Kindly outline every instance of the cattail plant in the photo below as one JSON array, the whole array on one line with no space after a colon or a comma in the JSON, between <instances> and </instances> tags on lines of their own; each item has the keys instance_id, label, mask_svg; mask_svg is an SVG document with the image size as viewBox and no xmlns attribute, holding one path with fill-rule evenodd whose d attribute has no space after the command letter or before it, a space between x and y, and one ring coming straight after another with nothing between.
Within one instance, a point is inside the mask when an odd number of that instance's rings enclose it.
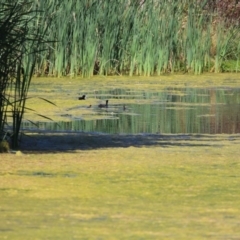
<instances>
[{"instance_id":1,"label":"cattail plant","mask_svg":"<svg viewBox=\"0 0 240 240\"><path fill-rule=\"evenodd\" d=\"M46 19L36 7L34 7L35 3L28 1L20 2L4 1L0 1L0 32L3 33L0 37L0 137L3 138L10 137L12 148L14 149L18 147L19 134L21 124L26 107L27 94L28 92L35 65L36 60L40 52L44 50L44 46L45 42L43 38L50 20Z\"/></svg>"},{"instance_id":2,"label":"cattail plant","mask_svg":"<svg viewBox=\"0 0 240 240\"><path fill-rule=\"evenodd\" d=\"M39 20L44 16L50 16L51 23L46 34L47 38L56 41L48 44L48 50L40 55L36 60L36 73L57 76L76 76L89 77L95 74L106 74L152 75L178 71L187 71L199 74L205 71L211 71L214 67L216 72L221 71L221 62L230 59L237 61L239 57L238 39L239 35L236 24L232 24L229 29L229 21L225 23L220 15L219 4L214 8L208 1L190 0L164 0L160 1L150 0L141 1L131 0L108 1L86 0L79 1L73 0L65 1L35 0L34 2L40 12ZM224 52L224 58L219 56ZM219 39L225 38L224 42Z\"/></svg>"}]
</instances>

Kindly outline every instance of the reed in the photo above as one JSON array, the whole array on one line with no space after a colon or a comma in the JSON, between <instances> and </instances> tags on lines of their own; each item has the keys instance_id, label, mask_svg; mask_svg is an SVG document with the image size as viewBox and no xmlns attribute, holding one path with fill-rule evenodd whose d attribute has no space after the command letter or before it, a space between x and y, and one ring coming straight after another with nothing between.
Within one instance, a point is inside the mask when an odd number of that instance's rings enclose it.
<instances>
[{"instance_id":1,"label":"reed","mask_svg":"<svg viewBox=\"0 0 240 240\"><path fill-rule=\"evenodd\" d=\"M198 74L210 70L214 65L216 72L220 71L219 62L230 58L236 60L240 57L237 38L239 34L235 25L230 30L222 23L217 22L216 14L205 9L205 2L200 5L198 1L188 0L178 2L172 1L170 5L168 1L155 1L147 0L143 2L125 0L117 1L58 1L54 4L49 0L42 0L40 6L48 11L47 15L52 14L56 16L48 32L49 36L58 42L49 47L49 52L38 61L48 62L51 67L50 73L58 76L67 75L73 76L79 74L90 77L94 74L127 74L132 75L136 74L149 76L155 74L159 75L166 72L183 71L189 71ZM229 53L235 52L234 56ZM225 38L224 42L219 40ZM223 52L225 57L221 57Z\"/></svg>"},{"instance_id":2,"label":"reed","mask_svg":"<svg viewBox=\"0 0 240 240\"><path fill-rule=\"evenodd\" d=\"M43 38L50 20L45 18L43 12L38 10L34 2L26 1L22 4L21 2L1 1L0 4L0 32L3 32L0 38L0 119L0 138L5 139L10 138L7 140L11 141L11 146L14 150L18 147L18 143L21 124L26 107L25 106L28 92L32 76L34 71L36 59L39 57L39 53L43 51L45 42Z\"/></svg>"},{"instance_id":3,"label":"reed","mask_svg":"<svg viewBox=\"0 0 240 240\"><path fill-rule=\"evenodd\" d=\"M90 0L77 1L73 0L65 1L56 1L46 0L38 1L34 0L33 8L38 10L37 22L41 22L44 19L48 19L51 23L45 34L46 38L55 42L48 42L47 51L41 53L36 60L35 74L39 75L64 76L75 76L90 77L94 74L116 74L143 75L148 76L157 74L158 75L169 72L184 71L193 72L198 75L204 71L222 71L221 67L224 61L231 59L236 61L236 71L238 71L239 47L238 39L239 33L236 26L232 26L229 30L218 18L217 12L206 11L206 0L199 4L198 0L171 1L171 5L168 0L160 1L147 0L143 1L123 0L109 2L105 1Z\"/></svg>"},{"instance_id":4,"label":"reed","mask_svg":"<svg viewBox=\"0 0 240 240\"><path fill-rule=\"evenodd\" d=\"M72 76L80 75L87 78L95 74L107 74L151 75L179 71L189 71L198 74L215 68L216 72L220 71L222 62L229 59L239 60L238 33L235 25L230 32L223 23L217 20L217 12L206 11L206 0L200 4L198 0L171 1L171 5L168 0L160 1L147 0L143 1L123 0L109 2L105 1L58 1L42 0L41 2L36 1L38 8L43 11L46 16L51 16L51 24L47 32L48 39L55 39L54 43L49 44L48 49L37 61L37 73L59 76L67 75ZM224 51L225 57L221 56Z\"/></svg>"}]
</instances>

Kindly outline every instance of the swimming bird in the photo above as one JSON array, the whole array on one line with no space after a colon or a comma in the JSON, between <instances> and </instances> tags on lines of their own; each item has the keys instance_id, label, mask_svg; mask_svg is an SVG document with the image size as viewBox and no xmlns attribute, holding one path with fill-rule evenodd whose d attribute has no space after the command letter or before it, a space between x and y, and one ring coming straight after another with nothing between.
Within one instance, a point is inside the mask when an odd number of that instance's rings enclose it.
<instances>
[{"instance_id":1,"label":"swimming bird","mask_svg":"<svg viewBox=\"0 0 240 240\"><path fill-rule=\"evenodd\" d=\"M98 107L101 108L107 108L108 106L108 100L106 100L106 104L99 104Z\"/></svg>"},{"instance_id":2,"label":"swimming bird","mask_svg":"<svg viewBox=\"0 0 240 240\"><path fill-rule=\"evenodd\" d=\"M92 105L88 105L90 106L87 106L87 108L91 108Z\"/></svg>"},{"instance_id":3,"label":"swimming bird","mask_svg":"<svg viewBox=\"0 0 240 240\"><path fill-rule=\"evenodd\" d=\"M78 98L80 100L85 100L85 95L81 95L83 96Z\"/></svg>"}]
</instances>

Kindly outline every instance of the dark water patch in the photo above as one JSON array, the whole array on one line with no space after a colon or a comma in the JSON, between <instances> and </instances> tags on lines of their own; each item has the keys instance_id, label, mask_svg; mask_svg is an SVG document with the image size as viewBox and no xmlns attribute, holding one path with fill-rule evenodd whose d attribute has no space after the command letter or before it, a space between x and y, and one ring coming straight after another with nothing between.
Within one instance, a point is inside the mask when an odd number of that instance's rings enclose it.
<instances>
[{"instance_id":1,"label":"dark water patch","mask_svg":"<svg viewBox=\"0 0 240 240\"><path fill-rule=\"evenodd\" d=\"M29 176L44 177L56 177L57 175L58 174L49 173L41 171L32 172L24 171L19 171L18 170L17 175L22 176Z\"/></svg>"},{"instance_id":2,"label":"dark water patch","mask_svg":"<svg viewBox=\"0 0 240 240\"><path fill-rule=\"evenodd\" d=\"M49 178L56 177L73 178L77 177L77 174L73 173L52 173L40 171L35 171L31 172L27 171L19 171L18 170L17 175L24 176L41 177L45 177Z\"/></svg>"}]
</instances>

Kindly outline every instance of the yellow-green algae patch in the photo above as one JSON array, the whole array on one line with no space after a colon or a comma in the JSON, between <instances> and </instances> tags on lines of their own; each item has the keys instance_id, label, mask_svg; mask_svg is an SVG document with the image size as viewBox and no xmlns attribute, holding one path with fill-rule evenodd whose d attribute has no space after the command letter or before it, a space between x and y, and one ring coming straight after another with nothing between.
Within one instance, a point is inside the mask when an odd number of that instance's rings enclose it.
<instances>
[{"instance_id":1,"label":"yellow-green algae patch","mask_svg":"<svg viewBox=\"0 0 240 240\"><path fill-rule=\"evenodd\" d=\"M133 147L95 148L91 150L77 150L71 153L58 152L54 153L35 153L25 152L20 156L9 154L1 154L0 187L1 196L0 201L0 238L13 239L95 239L99 238L108 239L232 239L240 237L239 225L240 219L240 196L239 183L240 177L239 142L228 141L220 135L217 143L213 146L194 146L174 145L166 147L157 144L150 147Z\"/></svg>"}]
</instances>

